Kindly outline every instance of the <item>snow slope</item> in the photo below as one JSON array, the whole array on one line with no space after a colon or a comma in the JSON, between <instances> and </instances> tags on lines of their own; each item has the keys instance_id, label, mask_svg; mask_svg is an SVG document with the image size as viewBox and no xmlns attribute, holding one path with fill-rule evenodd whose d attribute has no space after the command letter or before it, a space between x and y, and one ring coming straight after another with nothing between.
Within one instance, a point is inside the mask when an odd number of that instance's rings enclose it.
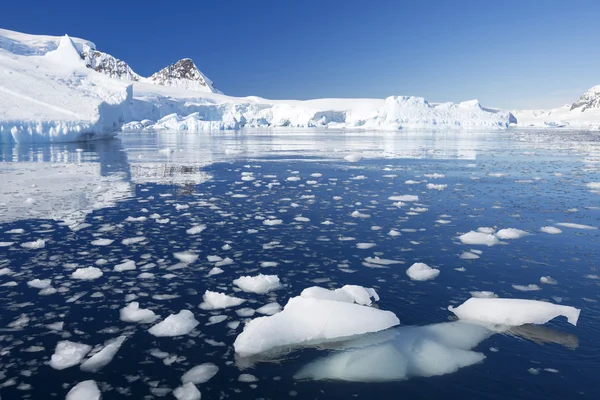
<instances>
[{"instance_id":1,"label":"snow slope","mask_svg":"<svg viewBox=\"0 0 600 400\"><path fill-rule=\"evenodd\" d=\"M591 88L572 104L567 104L561 107L547 110L517 110L512 112L515 116L518 122L517 127L550 127L600 130L600 85Z\"/></svg>"},{"instance_id":2,"label":"snow slope","mask_svg":"<svg viewBox=\"0 0 600 400\"><path fill-rule=\"evenodd\" d=\"M88 69L79 54L78 45L67 36L63 37L57 47L41 56L37 54L51 48L44 36L37 41L26 34L22 41L17 41L14 34L2 37L0 52L0 142L39 142L72 141L101 138L115 135L125 120L125 115L132 98L131 86Z\"/></svg>"}]
</instances>

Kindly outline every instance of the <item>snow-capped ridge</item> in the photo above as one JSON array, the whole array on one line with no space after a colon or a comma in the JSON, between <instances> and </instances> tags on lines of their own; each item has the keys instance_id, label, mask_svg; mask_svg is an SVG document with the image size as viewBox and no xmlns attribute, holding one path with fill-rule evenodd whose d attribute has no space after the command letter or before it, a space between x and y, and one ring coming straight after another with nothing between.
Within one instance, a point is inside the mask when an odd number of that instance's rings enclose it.
<instances>
[{"instance_id":1,"label":"snow-capped ridge","mask_svg":"<svg viewBox=\"0 0 600 400\"><path fill-rule=\"evenodd\" d=\"M84 67L85 65L82 60L78 51L75 44L68 35L65 34L60 40L58 47L54 50L50 51L44 55L45 59L46 59L54 63L73 68L77 68Z\"/></svg>"},{"instance_id":2,"label":"snow-capped ridge","mask_svg":"<svg viewBox=\"0 0 600 400\"><path fill-rule=\"evenodd\" d=\"M160 70L148 78L148 82L160 85L185 89L203 92L220 93L215 87L212 81L201 72L191 58L184 58Z\"/></svg>"}]
</instances>

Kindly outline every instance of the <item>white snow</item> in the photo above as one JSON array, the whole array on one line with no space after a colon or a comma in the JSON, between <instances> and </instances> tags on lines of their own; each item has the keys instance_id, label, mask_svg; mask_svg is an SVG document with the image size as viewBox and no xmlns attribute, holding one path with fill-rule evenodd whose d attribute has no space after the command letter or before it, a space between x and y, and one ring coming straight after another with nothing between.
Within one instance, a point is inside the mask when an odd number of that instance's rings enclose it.
<instances>
[{"instance_id":1,"label":"white snow","mask_svg":"<svg viewBox=\"0 0 600 400\"><path fill-rule=\"evenodd\" d=\"M41 46L34 52L28 50L35 46L31 40L24 46L18 43L28 36L0 29L0 143L21 142L48 142L85 140L113 136L119 131L128 114L133 92L131 86L87 68L79 55L77 45L67 36L55 39L60 44L46 47Z\"/></svg>"},{"instance_id":2,"label":"white snow","mask_svg":"<svg viewBox=\"0 0 600 400\"><path fill-rule=\"evenodd\" d=\"M207 290L206 291L203 296L203 302L198 306L202 309L206 310L223 309L233 307L241 304L246 301L243 299L227 295L223 293L215 292Z\"/></svg>"},{"instance_id":3,"label":"white snow","mask_svg":"<svg viewBox=\"0 0 600 400\"><path fill-rule=\"evenodd\" d=\"M59 370L65 369L73 366L79 364L82 359L89 353L93 346L69 341L61 341L57 343L54 354L51 357L49 364L52 368Z\"/></svg>"},{"instance_id":4,"label":"white snow","mask_svg":"<svg viewBox=\"0 0 600 400\"><path fill-rule=\"evenodd\" d=\"M371 332L381 331L399 324L398 318L391 312L348 302L298 296L290 299L282 311L272 316L256 318L249 322L234 343L235 352L242 356L249 356L278 348L299 345L309 342L316 343Z\"/></svg>"},{"instance_id":5,"label":"white snow","mask_svg":"<svg viewBox=\"0 0 600 400\"><path fill-rule=\"evenodd\" d=\"M98 278L102 276L103 272L99 268L89 266L91 267L80 268L76 269L71 275L72 279L87 280L93 280Z\"/></svg>"},{"instance_id":6,"label":"white snow","mask_svg":"<svg viewBox=\"0 0 600 400\"><path fill-rule=\"evenodd\" d=\"M233 281L233 284L237 286L244 291L251 293L264 294L274 290L278 289L282 286L279 279L277 275L266 275L260 274L256 276L243 276Z\"/></svg>"},{"instance_id":7,"label":"white snow","mask_svg":"<svg viewBox=\"0 0 600 400\"><path fill-rule=\"evenodd\" d=\"M562 233L562 230L558 228L551 226L545 226L541 228L540 227L540 231L544 233L551 234L558 234Z\"/></svg>"},{"instance_id":8,"label":"white snow","mask_svg":"<svg viewBox=\"0 0 600 400\"><path fill-rule=\"evenodd\" d=\"M563 316L567 318L569 323L576 325L580 314L580 310L573 307L554 304L542 301L518 299L490 298L470 298L461 305L455 308L449 305L448 309L456 315L460 319L488 324L492 324L514 326L519 326L525 324L544 324L550 320L559 316Z\"/></svg>"},{"instance_id":9,"label":"white snow","mask_svg":"<svg viewBox=\"0 0 600 400\"><path fill-rule=\"evenodd\" d=\"M182 383L186 383L190 382L194 384L201 384L207 382L217 374L219 370L219 367L212 363L205 363L196 366L187 371L181 378Z\"/></svg>"},{"instance_id":10,"label":"white snow","mask_svg":"<svg viewBox=\"0 0 600 400\"><path fill-rule=\"evenodd\" d=\"M65 400L101 400L101 393L95 381L93 380L86 380L79 383L72 388L66 395Z\"/></svg>"},{"instance_id":11,"label":"white snow","mask_svg":"<svg viewBox=\"0 0 600 400\"><path fill-rule=\"evenodd\" d=\"M182 310L177 314L170 314L166 319L151 327L148 331L151 334L158 337L169 337L185 335L191 332L199 323L195 318L192 312L188 310Z\"/></svg>"},{"instance_id":12,"label":"white snow","mask_svg":"<svg viewBox=\"0 0 600 400\"><path fill-rule=\"evenodd\" d=\"M157 317L153 311L149 309L144 309L140 308L138 302L132 302L122 309L120 311L120 319L125 322L140 323L150 323L155 321Z\"/></svg>"},{"instance_id":13,"label":"white snow","mask_svg":"<svg viewBox=\"0 0 600 400\"><path fill-rule=\"evenodd\" d=\"M497 233L496 231L496 236L500 239L517 239L524 236L528 234L526 231L521 230L513 228L507 228L503 229L500 229Z\"/></svg>"},{"instance_id":14,"label":"white snow","mask_svg":"<svg viewBox=\"0 0 600 400\"><path fill-rule=\"evenodd\" d=\"M119 337L110 341L98 352L81 364L81 370L88 372L96 372L103 368L111 362L122 345L126 338L125 336L119 336Z\"/></svg>"},{"instance_id":15,"label":"white snow","mask_svg":"<svg viewBox=\"0 0 600 400\"><path fill-rule=\"evenodd\" d=\"M201 400L201 394L195 385L191 382L187 382L173 390L173 396L178 400Z\"/></svg>"},{"instance_id":16,"label":"white snow","mask_svg":"<svg viewBox=\"0 0 600 400\"><path fill-rule=\"evenodd\" d=\"M431 280L436 278L440 274L440 270L428 266L427 264L418 262L420 263L415 263L410 267L406 270L406 274L410 277L411 280L422 281Z\"/></svg>"},{"instance_id":17,"label":"white snow","mask_svg":"<svg viewBox=\"0 0 600 400\"><path fill-rule=\"evenodd\" d=\"M346 285L341 288L333 290L331 290L319 287L310 287L303 290L300 295L302 297L353 303L369 306L372 304L372 300L378 301L379 297L375 290L371 288L366 288L356 285Z\"/></svg>"}]
</instances>

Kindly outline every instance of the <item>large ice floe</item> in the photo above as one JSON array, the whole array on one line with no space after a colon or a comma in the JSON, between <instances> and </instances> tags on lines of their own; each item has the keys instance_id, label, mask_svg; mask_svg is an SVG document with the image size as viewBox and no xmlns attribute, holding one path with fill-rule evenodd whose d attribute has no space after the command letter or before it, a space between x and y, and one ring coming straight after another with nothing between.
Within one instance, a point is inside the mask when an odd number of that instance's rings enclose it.
<instances>
[{"instance_id":1,"label":"large ice floe","mask_svg":"<svg viewBox=\"0 0 600 400\"><path fill-rule=\"evenodd\" d=\"M470 298L458 307L449 306L448 309L462 320L478 323L497 325L514 326L518 326L526 324L544 324L552 319L561 316L565 316L570 324L576 325L581 311L582 310L569 306L560 305L542 301L519 299L491 298Z\"/></svg>"},{"instance_id":2,"label":"large ice floe","mask_svg":"<svg viewBox=\"0 0 600 400\"><path fill-rule=\"evenodd\" d=\"M30 36L2 30L0 36L0 143L21 142L47 142L89 140L113 136L119 131L126 118L133 93L131 85L111 78L87 68L74 41L66 35L53 48L49 46L36 52L23 51L31 46L18 44ZM48 42L42 40L40 46Z\"/></svg>"},{"instance_id":3,"label":"large ice floe","mask_svg":"<svg viewBox=\"0 0 600 400\"><path fill-rule=\"evenodd\" d=\"M373 290L354 286L335 291L318 288L305 289L300 296L291 298L280 313L269 316L255 318L246 325L243 331L235 340L234 347L237 354L243 357L251 356L273 350L277 351L304 345L309 345L372 332L382 331L399 324L399 320L394 313L367 306L370 302L370 298L378 298Z\"/></svg>"}]
</instances>

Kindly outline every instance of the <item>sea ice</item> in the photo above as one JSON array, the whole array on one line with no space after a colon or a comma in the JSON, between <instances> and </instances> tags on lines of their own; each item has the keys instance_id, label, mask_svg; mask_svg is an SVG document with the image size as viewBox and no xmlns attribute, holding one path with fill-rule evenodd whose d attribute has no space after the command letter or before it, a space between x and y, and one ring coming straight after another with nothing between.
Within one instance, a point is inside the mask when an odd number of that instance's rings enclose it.
<instances>
[{"instance_id":1,"label":"sea ice","mask_svg":"<svg viewBox=\"0 0 600 400\"><path fill-rule=\"evenodd\" d=\"M556 285L558 282L553 278L549 276L543 276L540 278L540 282L544 284Z\"/></svg>"},{"instance_id":2,"label":"sea ice","mask_svg":"<svg viewBox=\"0 0 600 400\"><path fill-rule=\"evenodd\" d=\"M423 263L415 263L405 271L406 273L412 280L421 281L431 280L435 278L439 275L440 271L439 269L431 268L427 264Z\"/></svg>"},{"instance_id":3,"label":"sea ice","mask_svg":"<svg viewBox=\"0 0 600 400\"><path fill-rule=\"evenodd\" d=\"M29 242L25 242L21 244L21 247L28 249L37 249L44 248L46 243L45 240L41 239L37 239L37 240Z\"/></svg>"},{"instance_id":4,"label":"sea ice","mask_svg":"<svg viewBox=\"0 0 600 400\"><path fill-rule=\"evenodd\" d=\"M107 246L113 243L114 241L114 240L102 238L91 241L93 242L90 243L95 246Z\"/></svg>"},{"instance_id":5,"label":"sea ice","mask_svg":"<svg viewBox=\"0 0 600 400\"><path fill-rule=\"evenodd\" d=\"M119 336L119 337L108 342L99 352L95 354L80 365L81 370L88 372L96 372L98 371L110 363L113 359L123 343L127 338L124 336Z\"/></svg>"},{"instance_id":6,"label":"sea ice","mask_svg":"<svg viewBox=\"0 0 600 400\"><path fill-rule=\"evenodd\" d=\"M378 301L379 297L375 290L371 288L367 288L356 285L344 285L342 288L331 290L315 286L304 289L301 293L300 296L307 298L311 298L343 302L354 303L368 306L372 305L372 300Z\"/></svg>"},{"instance_id":7,"label":"sea ice","mask_svg":"<svg viewBox=\"0 0 600 400\"><path fill-rule=\"evenodd\" d=\"M79 383L72 388L67 394L65 400L101 400L101 393L95 381L93 380L86 380Z\"/></svg>"},{"instance_id":8,"label":"sea ice","mask_svg":"<svg viewBox=\"0 0 600 400\"><path fill-rule=\"evenodd\" d=\"M542 301L518 299L490 298L470 298L458 307L449 306L448 309L462 320L472 321L487 324L492 324L514 326L518 326L526 324L544 324L550 320L559 316L565 316L572 325L576 325L580 314L580 310L573 307L554 304Z\"/></svg>"},{"instance_id":9,"label":"sea ice","mask_svg":"<svg viewBox=\"0 0 600 400\"><path fill-rule=\"evenodd\" d=\"M344 157L344 161L345 160L349 162L356 162L361 161L363 157L361 155L357 154L349 154Z\"/></svg>"},{"instance_id":10,"label":"sea ice","mask_svg":"<svg viewBox=\"0 0 600 400\"><path fill-rule=\"evenodd\" d=\"M99 268L89 266L91 267L80 268L76 269L71 275L72 279L87 280L93 280L98 278L102 276L103 272Z\"/></svg>"},{"instance_id":11,"label":"sea ice","mask_svg":"<svg viewBox=\"0 0 600 400\"><path fill-rule=\"evenodd\" d=\"M269 303L255 310L257 312L264 315L272 315L277 313L281 311L282 308L280 304L276 302L272 302L274 303Z\"/></svg>"},{"instance_id":12,"label":"sea ice","mask_svg":"<svg viewBox=\"0 0 600 400\"><path fill-rule=\"evenodd\" d=\"M113 269L116 272L122 272L136 269L136 265L135 261L131 260L127 260L123 262L123 263L115 265Z\"/></svg>"},{"instance_id":13,"label":"sea ice","mask_svg":"<svg viewBox=\"0 0 600 400\"><path fill-rule=\"evenodd\" d=\"M481 232L470 231L470 232L464 234L460 236L459 235L459 239L462 243L466 244L479 245L483 245L492 246L500 243L499 239L495 236L493 234Z\"/></svg>"},{"instance_id":14,"label":"sea ice","mask_svg":"<svg viewBox=\"0 0 600 400\"><path fill-rule=\"evenodd\" d=\"M187 382L173 390L173 396L178 400L201 400L201 394L195 385L191 382Z\"/></svg>"},{"instance_id":15,"label":"sea ice","mask_svg":"<svg viewBox=\"0 0 600 400\"><path fill-rule=\"evenodd\" d=\"M158 337L169 337L185 335L191 332L199 323L195 318L192 312L188 310L182 310L177 314L171 314L166 319L151 327L148 331L151 334Z\"/></svg>"},{"instance_id":16,"label":"sea ice","mask_svg":"<svg viewBox=\"0 0 600 400\"><path fill-rule=\"evenodd\" d=\"M243 276L233 281L233 284L237 286L244 291L251 293L264 294L270 291L278 289L282 286L279 279L277 275L266 275L260 274L256 276Z\"/></svg>"},{"instance_id":17,"label":"sea ice","mask_svg":"<svg viewBox=\"0 0 600 400\"><path fill-rule=\"evenodd\" d=\"M380 331L399 324L398 318L391 312L352 303L298 296L290 299L282 311L272 316L255 318L246 325L242 333L235 339L234 346L236 353L242 356L249 356L278 348L299 345L309 342L316 343L361 334Z\"/></svg>"},{"instance_id":18,"label":"sea ice","mask_svg":"<svg viewBox=\"0 0 600 400\"><path fill-rule=\"evenodd\" d=\"M558 228L551 226L545 226L541 228L540 227L540 231L544 233L551 234L558 234L562 233L562 230Z\"/></svg>"},{"instance_id":19,"label":"sea ice","mask_svg":"<svg viewBox=\"0 0 600 400\"><path fill-rule=\"evenodd\" d=\"M34 279L26 283L28 286L33 288L40 289L45 289L50 287L52 282L51 279L41 279L43 280L38 279Z\"/></svg>"},{"instance_id":20,"label":"sea ice","mask_svg":"<svg viewBox=\"0 0 600 400\"><path fill-rule=\"evenodd\" d=\"M93 346L69 341L59 341L56 346L54 354L51 357L49 364L52 368L59 370L65 369L73 366L79 364L82 359L89 353Z\"/></svg>"},{"instance_id":21,"label":"sea ice","mask_svg":"<svg viewBox=\"0 0 600 400\"><path fill-rule=\"evenodd\" d=\"M196 225L186 230L186 233L193 235L197 234L205 230L206 229L206 225L200 224L202 225Z\"/></svg>"},{"instance_id":22,"label":"sea ice","mask_svg":"<svg viewBox=\"0 0 600 400\"><path fill-rule=\"evenodd\" d=\"M173 256L179 260L187 264L191 264L195 262L198 258L199 256L196 254L191 253L191 252L186 251L184 252L179 252L173 253Z\"/></svg>"},{"instance_id":23,"label":"sea ice","mask_svg":"<svg viewBox=\"0 0 600 400\"><path fill-rule=\"evenodd\" d=\"M219 370L218 366L212 363L205 363L196 366L187 371L181 378L182 383L186 383L190 382L194 384L201 384L207 382L217 374Z\"/></svg>"},{"instance_id":24,"label":"sea ice","mask_svg":"<svg viewBox=\"0 0 600 400\"><path fill-rule=\"evenodd\" d=\"M120 319L125 322L138 323L150 323L155 321L157 317L153 311L149 309L144 309L140 308L138 302L132 302L122 309L120 311Z\"/></svg>"},{"instance_id":25,"label":"sea ice","mask_svg":"<svg viewBox=\"0 0 600 400\"><path fill-rule=\"evenodd\" d=\"M203 302L198 306L202 309L207 310L223 309L240 305L246 300L239 298L227 295L223 293L215 292L207 290L203 296Z\"/></svg>"},{"instance_id":26,"label":"sea ice","mask_svg":"<svg viewBox=\"0 0 600 400\"><path fill-rule=\"evenodd\" d=\"M537 285L533 284L528 284L530 285L512 285L513 288L517 290L526 292L527 291L537 291L542 289Z\"/></svg>"},{"instance_id":27,"label":"sea ice","mask_svg":"<svg viewBox=\"0 0 600 400\"><path fill-rule=\"evenodd\" d=\"M475 298L496 298L499 296L498 295L491 291L474 291L470 292L471 296Z\"/></svg>"},{"instance_id":28,"label":"sea ice","mask_svg":"<svg viewBox=\"0 0 600 400\"><path fill-rule=\"evenodd\" d=\"M556 225L569 228L585 230L594 230L598 229L597 227L593 226L586 225L573 223L556 223Z\"/></svg>"},{"instance_id":29,"label":"sea ice","mask_svg":"<svg viewBox=\"0 0 600 400\"><path fill-rule=\"evenodd\" d=\"M506 228L499 230L496 234L496 236L500 239L517 239L528 234L526 231L521 230L513 228Z\"/></svg>"}]
</instances>

